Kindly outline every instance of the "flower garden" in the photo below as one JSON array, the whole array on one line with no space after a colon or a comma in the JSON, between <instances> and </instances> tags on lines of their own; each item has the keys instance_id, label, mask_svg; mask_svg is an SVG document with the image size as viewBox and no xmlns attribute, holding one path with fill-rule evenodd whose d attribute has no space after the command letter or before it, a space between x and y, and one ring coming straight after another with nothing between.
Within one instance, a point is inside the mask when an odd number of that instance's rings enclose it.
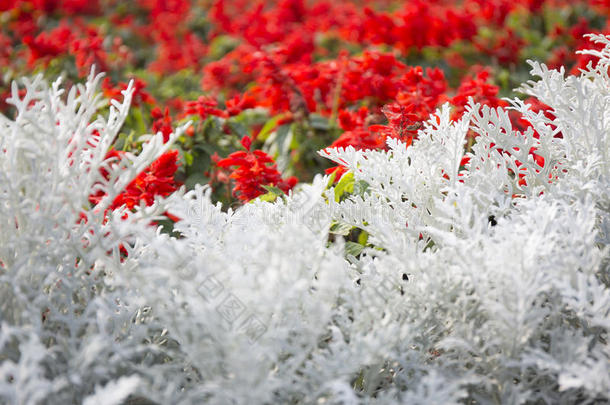
<instances>
[{"instance_id":1,"label":"flower garden","mask_svg":"<svg viewBox=\"0 0 610 405\"><path fill-rule=\"evenodd\" d=\"M7 0L0 5L0 404L154 405L173 404L598 404L610 402L610 2L604 0L360 0L256 0Z\"/></svg>"}]
</instances>

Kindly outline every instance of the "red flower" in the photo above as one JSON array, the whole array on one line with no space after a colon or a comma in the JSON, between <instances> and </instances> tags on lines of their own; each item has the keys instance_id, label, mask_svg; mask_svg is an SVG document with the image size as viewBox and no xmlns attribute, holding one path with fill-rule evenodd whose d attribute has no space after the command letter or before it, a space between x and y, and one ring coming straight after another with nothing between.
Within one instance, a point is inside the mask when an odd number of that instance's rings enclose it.
<instances>
[{"instance_id":1,"label":"red flower","mask_svg":"<svg viewBox=\"0 0 610 405\"><path fill-rule=\"evenodd\" d=\"M32 68L38 61L42 61L45 68L52 58L62 55L67 54L69 49L70 44L74 39L74 35L69 27L65 25L60 26L48 32L42 32L35 37L27 36L23 38L23 43L27 45L29 51L28 64Z\"/></svg>"},{"instance_id":2,"label":"red flower","mask_svg":"<svg viewBox=\"0 0 610 405\"><path fill-rule=\"evenodd\" d=\"M346 131L365 128L366 121L369 116L369 109L366 107L361 107L356 111L344 110L340 110L338 116L339 126Z\"/></svg>"},{"instance_id":3,"label":"red flower","mask_svg":"<svg viewBox=\"0 0 610 405\"><path fill-rule=\"evenodd\" d=\"M170 151L162 155L134 179L128 185L124 191L116 197L108 209L115 209L124 205L128 208L131 209L139 205L142 200L147 206L151 206L154 201L155 196L161 196L166 197L176 190L178 186L174 178L175 173L178 167L177 163L178 151ZM107 155L105 159L121 159L123 153L112 149ZM93 204L97 204L106 194L99 192L95 195L91 195L89 199ZM99 171L107 180L109 175L106 170L102 169Z\"/></svg>"},{"instance_id":4,"label":"red flower","mask_svg":"<svg viewBox=\"0 0 610 405\"><path fill-rule=\"evenodd\" d=\"M155 100L150 94L144 90L147 85L143 79L136 78L133 85L134 91L132 97L132 106L138 106L143 103L153 105L157 102ZM110 78L106 77L102 83L102 88L105 98L117 99L122 98L121 92L127 89L128 85L127 83L121 82L115 87L112 86Z\"/></svg>"},{"instance_id":5,"label":"red flower","mask_svg":"<svg viewBox=\"0 0 610 405\"><path fill-rule=\"evenodd\" d=\"M355 129L346 131L336 140L332 143L330 147L344 147L351 146L358 150L373 150L386 148L386 141L388 137L397 138L403 141L409 146L417 135L417 131L420 127L420 117L416 114L412 113L412 105L404 106L396 103L383 106L382 111L386 116L389 122L388 125L373 125L369 126L368 130L356 127L364 124L359 123L364 120L363 115L367 110L360 110L358 115L344 111L344 120L347 127L354 126ZM327 174L336 173L335 181L337 180L345 173L346 169L341 166L335 166L330 168L325 171ZM351 120L357 120L356 124Z\"/></svg>"},{"instance_id":6,"label":"red flower","mask_svg":"<svg viewBox=\"0 0 610 405\"><path fill-rule=\"evenodd\" d=\"M204 120L210 115L222 117L226 117L227 113L217 108L218 103L214 100L207 97L201 96L195 101L189 101L185 103L184 110L185 115L199 115L200 119Z\"/></svg>"},{"instance_id":7,"label":"red flower","mask_svg":"<svg viewBox=\"0 0 610 405\"><path fill-rule=\"evenodd\" d=\"M229 116L235 116L239 114L244 110L256 107L257 104L255 99L247 92L242 95L236 95L232 98L226 101L226 109Z\"/></svg>"},{"instance_id":8,"label":"red flower","mask_svg":"<svg viewBox=\"0 0 610 405\"><path fill-rule=\"evenodd\" d=\"M348 171L346 167L339 165L327 169L326 168L325 173L329 175L335 174L334 182L335 180L335 182L339 181L342 176Z\"/></svg>"},{"instance_id":9,"label":"red flower","mask_svg":"<svg viewBox=\"0 0 610 405\"><path fill-rule=\"evenodd\" d=\"M266 185L277 187L286 193L295 186L298 180L293 176L287 179L283 179L274 162L271 156L260 150L250 151L251 141L249 137L243 137L242 144L247 151L238 151L231 154L228 157L217 162L218 166L224 168L233 168L232 172L229 177L235 181L235 186L233 189L233 194L243 201L249 201L265 193L267 191L261 186Z\"/></svg>"},{"instance_id":10,"label":"red flower","mask_svg":"<svg viewBox=\"0 0 610 405\"><path fill-rule=\"evenodd\" d=\"M507 30L499 34L492 39L482 40L474 44L480 51L493 57L497 60L500 65L507 66L515 64L519 61L519 55L521 50L528 44L511 29L507 29Z\"/></svg>"},{"instance_id":11,"label":"red flower","mask_svg":"<svg viewBox=\"0 0 610 405\"><path fill-rule=\"evenodd\" d=\"M171 133L173 132L171 117L169 115L169 108L166 107L164 113L162 113L160 107L156 107L151 111L151 115L154 120L152 127L153 134L154 133L162 132L163 136L164 142L167 142Z\"/></svg>"},{"instance_id":12,"label":"red flower","mask_svg":"<svg viewBox=\"0 0 610 405\"><path fill-rule=\"evenodd\" d=\"M77 67L81 76L86 76L90 71L92 65L95 64L97 71L108 71L109 67L107 61L107 55L104 49L104 38L100 33L96 27L88 27L85 31L85 35L84 36L73 41L70 46L70 52L74 54Z\"/></svg>"},{"instance_id":13,"label":"red flower","mask_svg":"<svg viewBox=\"0 0 610 405\"><path fill-rule=\"evenodd\" d=\"M400 84L402 88L395 98L398 103L406 108L403 112L413 114L410 119L413 121L422 121L427 120L430 114L434 112L439 105L446 100L447 83L443 71L438 68L431 69L427 68L424 76L424 72L420 65L409 69L401 79Z\"/></svg>"},{"instance_id":14,"label":"red flower","mask_svg":"<svg viewBox=\"0 0 610 405\"><path fill-rule=\"evenodd\" d=\"M417 131L421 126L421 119L418 114L413 113L413 105L404 106L397 103L393 103L383 107L382 111L386 116L390 125L374 125L369 127L370 132L379 133L379 137L383 139L384 147L386 138L390 137L399 139L409 146L417 136Z\"/></svg>"},{"instance_id":15,"label":"red flower","mask_svg":"<svg viewBox=\"0 0 610 405\"><path fill-rule=\"evenodd\" d=\"M174 175L178 167L177 163L178 151L170 151L162 155L146 169L141 173L127 186L125 191L116 197L110 208L113 209L125 205L130 209L137 205L143 200L148 207L153 204L155 196L161 196L165 197L174 192L177 188Z\"/></svg>"},{"instance_id":16,"label":"red flower","mask_svg":"<svg viewBox=\"0 0 610 405\"><path fill-rule=\"evenodd\" d=\"M476 73L476 77L465 77L457 90L457 94L451 99L451 103L456 107L454 114L454 118L459 118L465 110L465 107L468 103L470 98L473 98L474 102L483 104L493 108L506 105L507 103L497 97L499 91L498 87L488 82L490 74L486 69Z\"/></svg>"},{"instance_id":17,"label":"red flower","mask_svg":"<svg viewBox=\"0 0 610 405\"><path fill-rule=\"evenodd\" d=\"M337 139L332 143L330 147L340 147L344 148L348 146L353 146L356 150L381 149L385 147L385 136L380 136L367 130L359 129L345 132ZM380 125L375 127L381 127Z\"/></svg>"}]
</instances>

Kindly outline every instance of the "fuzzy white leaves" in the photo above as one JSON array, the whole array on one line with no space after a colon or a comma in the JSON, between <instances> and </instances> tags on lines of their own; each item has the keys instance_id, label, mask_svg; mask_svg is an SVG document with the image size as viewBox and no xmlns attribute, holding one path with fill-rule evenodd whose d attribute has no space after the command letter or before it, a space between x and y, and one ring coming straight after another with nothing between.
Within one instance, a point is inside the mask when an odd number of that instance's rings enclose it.
<instances>
[{"instance_id":1,"label":"fuzzy white leaves","mask_svg":"<svg viewBox=\"0 0 610 405\"><path fill-rule=\"evenodd\" d=\"M419 387L432 376L468 388L468 397L481 403L513 403L538 400L549 403L608 399L610 388L610 352L606 341L610 314L608 225L610 218L608 155L610 128L610 87L607 71L610 60L610 38L594 36L606 49L592 52L601 60L578 77L565 77L564 71L552 71L534 62L532 73L540 78L521 89L550 106L551 118L531 111L520 99L512 100L513 108L532 126L523 133L514 129L509 111L471 104L462 121L451 122L446 107L430 119L410 148L390 139L387 151L324 150L322 154L350 169L356 179L368 183L367 193L331 204L335 218L366 230L375 249L367 249L355 264L365 288L376 274L385 274L388 280L398 280L401 273L409 275L409 282L400 288L404 294L399 312L388 288L384 314L399 314L403 335L388 363L395 372L390 392L402 386L405 398L417 398L409 386ZM478 135L468 153L462 148L468 128ZM462 170L460 165L464 153L468 160ZM433 245L420 243L422 239L431 238ZM461 397L444 397L446 403Z\"/></svg>"},{"instance_id":2,"label":"fuzzy white leaves","mask_svg":"<svg viewBox=\"0 0 610 405\"><path fill-rule=\"evenodd\" d=\"M131 368L132 359L143 355L140 341L149 333L131 322L134 309L129 308L130 286L111 285L106 277L118 270L120 261L119 247L135 244L138 234L155 234L148 224L163 211L158 205L130 214L120 211L106 213L105 209L133 178L169 147L159 134L146 144L139 156L128 156L120 165L106 159L106 155L127 114L133 89L131 85L123 92L124 102L113 101L106 118L95 115L104 104L97 90L101 77L92 73L84 85L77 84L66 94L57 80L50 88L39 76L32 80L23 79L25 94L20 98L17 84L13 84L12 95L7 101L16 108L15 119L0 116L0 282L1 358L0 398L18 404L71 402ZM103 191L108 197L94 207L90 207L89 197L97 191ZM100 169L108 171L109 182L102 176Z\"/></svg>"},{"instance_id":3,"label":"fuzzy white leaves","mask_svg":"<svg viewBox=\"0 0 610 405\"><path fill-rule=\"evenodd\" d=\"M327 177L320 177L272 203L256 201L226 212L211 200L206 187L180 191L148 207L104 213L106 207L130 180L168 147L158 134L136 155L118 163L104 158L125 116L130 93L104 117L93 118L100 101L95 92L98 77L64 95L58 84L49 89L40 79L26 83L26 97L12 96L17 112L16 120L0 119L0 401L19 404L107 403L260 404L531 403L608 402L610 393L608 330L610 326L610 211L609 182L610 88L607 71L610 61L610 38L595 37L606 48L592 53L601 61L576 78L534 63L532 73L540 78L522 89L551 107L552 117L532 112L525 103L514 99L511 107L532 126L524 133L515 130L508 111L471 104L464 118L452 122L450 106L444 106L426 123L411 147L390 139L387 151L326 150L321 154L347 167L354 177L354 193L336 199ZM328 234L334 220L367 231L366 245L356 253L342 237ZM177 238L150 226L150 221L165 210L181 218L174 226ZM89 195L97 189L109 196L96 206L89 206ZM467 151L468 135L478 134ZM119 245L129 254L120 256Z\"/></svg>"}]
</instances>

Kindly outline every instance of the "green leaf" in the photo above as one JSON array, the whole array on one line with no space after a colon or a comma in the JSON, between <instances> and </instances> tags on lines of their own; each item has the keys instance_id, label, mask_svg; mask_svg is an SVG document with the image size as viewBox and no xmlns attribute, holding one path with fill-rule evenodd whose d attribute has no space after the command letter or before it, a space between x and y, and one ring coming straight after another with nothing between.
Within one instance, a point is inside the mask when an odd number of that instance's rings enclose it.
<instances>
[{"instance_id":1,"label":"green leaf","mask_svg":"<svg viewBox=\"0 0 610 405\"><path fill-rule=\"evenodd\" d=\"M210 157L206 154L194 153L191 165L189 167L189 172L199 172L203 173L209 169L211 161Z\"/></svg>"},{"instance_id":2,"label":"green leaf","mask_svg":"<svg viewBox=\"0 0 610 405\"><path fill-rule=\"evenodd\" d=\"M218 153L219 155L223 152L220 148L213 144L207 143L199 143L194 146L194 150L199 151L197 152L202 152L210 156L214 155L214 153Z\"/></svg>"},{"instance_id":3,"label":"green leaf","mask_svg":"<svg viewBox=\"0 0 610 405\"><path fill-rule=\"evenodd\" d=\"M363 251L364 247L363 245L354 242L348 241L345 246L345 251L347 255L357 256Z\"/></svg>"},{"instance_id":4,"label":"green leaf","mask_svg":"<svg viewBox=\"0 0 610 405\"><path fill-rule=\"evenodd\" d=\"M328 131L330 128L329 120L327 118L320 115L313 113L315 114L310 114L309 118L309 122L312 128L320 130Z\"/></svg>"},{"instance_id":5,"label":"green leaf","mask_svg":"<svg viewBox=\"0 0 610 405\"><path fill-rule=\"evenodd\" d=\"M187 166L191 166L193 163L193 154L190 152L186 151L185 153L184 151L184 156L185 162Z\"/></svg>"},{"instance_id":6,"label":"green leaf","mask_svg":"<svg viewBox=\"0 0 610 405\"><path fill-rule=\"evenodd\" d=\"M365 231L361 231L361 232L358 237L358 243L364 246L366 246L368 239L369 234Z\"/></svg>"},{"instance_id":7,"label":"green leaf","mask_svg":"<svg viewBox=\"0 0 610 405\"><path fill-rule=\"evenodd\" d=\"M258 198L257 196L257 200L268 202L274 202L278 197L278 195L272 192L268 192L268 193L261 195ZM254 201L256 200L251 200Z\"/></svg>"},{"instance_id":8,"label":"green leaf","mask_svg":"<svg viewBox=\"0 0 610 405\"><path fill-rule=\"evenodd\" d=\"M190 190L194 188L196 184L205 184L210 180L201 172L195 172L190 175L187 178L184 182L185 187Z\"/></svg>"},{"instance_id":9,"label":"green leaf","mask_svg":"<svg viewBox=\"0 0 610 405\"><path fill-rule=\"evenodd\" d=\"M326 189L330 188L333 184L334 184L337 173L336 171L333 171L329 178L329 180L327 184Z\"/></svg>"},{"instance_id":10,"label":"green leaf","mask_svg":"<svg viewBox=\"0 0 610 405\"><path fill-rule=\"evenodd\" d=\"M354 183L353 192L355 194L359 196L364 196L369 187L369 185L366 181L362 180L359 180Z\"/></svg>"},{"instance_id":11,"label":"green leaf","mask_svg":"<svg viewBox=\"0 0 610 405\"><path fill-rule=\"evenodd\" d=\"M276 195L277 196L281 196L286 194L282 191L282 190L277 187L268 185L262 185L262 187L270 193L272 193Z\"/></svg>"},{"instance_id":12,"label":"green leaf","mask_svg":"<svg viewBox=\"0 0 610 405\"><path fill-rule=\"evenodd\" d=\"M147 133L147 126L144 120L144 118L142 112L140 108L133 108L130 110L130 114L133 118L134 122L134 124L136 127L137 132L141 134Z\"/></svg>"},{"instance_id":13,"label":"green leaf","mask_svg":"<svg viewBox=\"0 0 610 405\"><path fill-rule=\"evenodd\" d=\"M290 160L290 154L291 142L294 137L293 134L292 124L286 124L279 127L275 135L274 143L277 150L276 161L279 171L285 172L288 167Z\"/></svg>"},{"instance_id":14,"label":"green leaf","mask_svg":"<svg viewBox=\"0 0 610 405\"><path fill-rule=\"evenodd\" d=\"M237 134L240 138L242 138L249 135L249 132L247 127L243 124L239 122L231 121L227 121L228 124L232 131Z\"/></svg>"},{"instance_id":15,"label":"green leaf","mask_svg":"<svg viewBox=\"0 0 610 405\"><path fill-rule=\"evenodd\" d=\"M121 134L119 139L123 142L118 142L115 146L116 150L128 151L132 150L132 143L135 141L136 135L134 130L131 130L129 134Z\"/></svg>"},{"instance_id":16,"label":"green leaf","mask_svg":"<svg viewBox=\"0 0 610 405\"><path fill-rule=\"evenodd\" d=\"M257 136L257 139L260 139L261 141L265 141L271 132L276 126L278 122L279 121L285 117L285 114L279 114L272 118L267 121L264 125L260 131Z\"/></svg>"},{"instance_id":17,"label":"green leaf","mask_svg":"<svg viewBox=\"0 0 610 405\"><path fill-rule=\"evenodd\" d=\"M277 187L269 185L262 185L262 186L267 192L267 193L260 196L256 199L259 200L269 202L273 202L277 200L278 197L282 197L286 195L285 194L282 190Z\"/></svg>"},{"instance_id":18,"label":"green leaf","mask_svg":"<svg viewBox=\"0 0 610 405\"><path fill-rule=\"evenodd\" d=\"M348 172L342 176L334 190L335 194L335 202L339 202L341 197L346 193L350 193L353 192L354 186L354 176L352 172Z\"/></svg>"},{"instance_id":19,"label":"green leaf","mask_svg":"<svg viewBox=\"0 0 610 405\"><path fill-rule=\"evenodd\" d=\"M354 383L354 389L358 391L363 391L364 389L364 372L365 371L361 370L358 377Z\"/></svg>"},{"instance_id":20,"label":"green leaf","mask_svg":"<svg viewBox=\"0 0 610 405\"><path fill-rule=\"evenodd\" d=\"M329 232L333 234L343 235L344 236L348 235L353 226L342 222L336 222L331 225Z\"/></svg>"},{"instance_id":21,"label":"green leaf","mask_svg":"<svg viewBox=\"0 0 610 405\"><path fill-rule=\"evenodd\" d=\"M275 142L278 148L278 150L282 151L289 148L290 144L286 144L286 140L289 135L290 135L291 131L291 124L286 124L282 125L278 128L276 133Z\"/></svg>"}]
</instances>

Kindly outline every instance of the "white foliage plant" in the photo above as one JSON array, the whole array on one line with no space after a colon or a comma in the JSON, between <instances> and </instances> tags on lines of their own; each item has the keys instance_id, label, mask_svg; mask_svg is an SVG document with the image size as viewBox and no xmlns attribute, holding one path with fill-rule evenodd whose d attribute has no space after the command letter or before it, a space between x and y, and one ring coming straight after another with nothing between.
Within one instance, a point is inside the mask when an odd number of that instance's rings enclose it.
<instances>
[{"instance_id":1,"label":"white foliage plant","mask_svg":"<svg viewBox=\"0 0 610 405\"><path fill-rule=\"evenodd\" d=\"M40 78L21 81L27 92L21 97L16 83L8 102L17 109L13 120L0 116L0 404L303 404L604 403L610 400L610 255L610 37L591 36L605 47L600 51L584 51L600 59L577 77L531 62L534 79L519 89L551 107L552 118L532 111L519 99L511 100L511 108L533 126L523 133L513 129L507 110L471 104L462 119L452 122L448 104L430 118L411 147L390 138L387 151L326 150L319 153L349 168L358 187L344 199L336 199L328 177L320 177L275 202L255 201L229 212L211 201L209 188L198 186L136 209L108 211L107 207L135 176L168 149L185 128L179 128L165 144L161 134L150 136L140 153L118 161L104 158L127 115L133 87L125 89L123 102L113 101L106 118L96 113L104 103L97 91L99 75L65 93L58 81L50 87ZM357 227L369 235L367 246L356 250L338 234L329 239L330 226ZM180 218L171 235L150 225L166 211ZM100 190L107 196L92 207L89 195ZM476 142L465 153L468 130L477 133ZM532 147L544 162L531 158Z\"/></svg>"}]
</instances>

